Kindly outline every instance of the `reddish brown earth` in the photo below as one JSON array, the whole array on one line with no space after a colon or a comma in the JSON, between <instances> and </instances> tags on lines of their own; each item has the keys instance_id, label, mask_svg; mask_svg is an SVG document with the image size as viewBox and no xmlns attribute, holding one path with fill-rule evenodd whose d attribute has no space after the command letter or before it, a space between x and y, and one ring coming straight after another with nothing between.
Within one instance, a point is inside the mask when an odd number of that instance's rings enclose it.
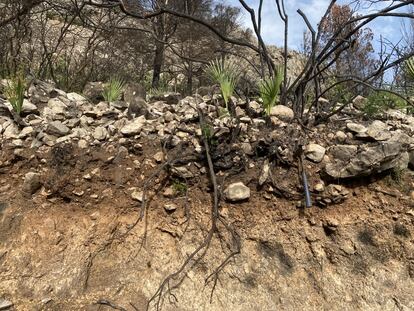
<instances>
[{"instance_id":1,"label":"reddish brown earth","mask_svg":"<svg viewBox=\"0 0 414 311\"><path fill-rule=\"evenodd\" d=\"M27 150L17 158L7 146L1 151L0 180L0 297L14 303L13 310L143 310L162 282L169 274L175 272L203 240L209 230L212 190L206 173L189 181L187 199L182 195L167 199L163 194L173 181L163 170L149 185L149 202L146 217L134 227L142 205L131 198L132 186L141 191L146 181L161 166L152 158L160 148L155 141L142 143L143 147L129 146L129 156L117 156L117 148L105 146L92 148L85 151L63 147L33 151ZM267 187L256 191L260 165L227 177L218 173L218 182L224 186L233 181L242 181L253 190L249 201L236 204L221 201L220 212L224 220L240 238L240 253L233 256L220 273L212 295L214 282L206 282L206 278L227 258L232 247L230 232L219 222L218 230L204 255L170 283L170 294L166 294L160 302L161 310L414 310L414 203L408 196L414 181L413 172L408 170L399 184L386 176L346 184L351 194L345 202L327 207L297 208L297 199L288 200L272 195ZM24 176L29 170L41 173L43 187L32 196L21 192ZM274 169L273 176L282 188L289 189L298 182L295 174ZM174 203L179 207L173 213L164 210L165 203ZM310 183L314 184L317 167L309 166ZM155 301L149 309L156 310Z\"/></svg>"}]
</instances>

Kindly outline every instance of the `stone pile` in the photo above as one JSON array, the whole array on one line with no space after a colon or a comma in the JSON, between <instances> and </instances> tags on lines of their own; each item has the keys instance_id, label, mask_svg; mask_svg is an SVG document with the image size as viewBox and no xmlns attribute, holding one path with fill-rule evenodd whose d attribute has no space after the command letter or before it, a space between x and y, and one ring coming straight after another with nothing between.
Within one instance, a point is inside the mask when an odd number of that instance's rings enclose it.
<instances>
[{"instance_id":1,"label":"stone pile","mask_svg":"<svg viewBox=\"0 0 414 311\"><path fill-rule=\"evenodd\" d=\"M59 143L70 142L84 149L92 146L111 145L121 146L140 139L164 139L168 137L172 146L176 146L183 142L188 142L198 154L203 152L201 139L202 131L198 122L198 111L202 110L211 125L211 131L216 138L226 134L234 127L239 129L236 146L239 153L230 160L236 165L244 158L250 158L254 163L254 157L258 158L258 149L261 143L270 137L274 141L281 141L275 152L285 160L293 154L292 145L283 143L290 139L289 134L299 130L300 126L293 121L294 113L289 107L278 105L272 108L268 120L264 117L262 106L256 101L247 102L237 98L232 98L235 108L236 118L225 115L219 116L219 95L198 95L181 98L180 94L172 93L145 99L145 90L138 85L129 85L122 101L104 102L100 96L102 83L90 84L85 93L88 98L76 93L67 93L45 82L36 82L28 90L28 99L24 101L22 116L27 126L20 127L6 114L0 114L0 136L2 146L10 146L17 155L25 148L49 148ZM391 110L386 113L384 120L364 121L359 122L341 117L341 122L333 122L336 127L332 129L323 125L317 127L307 135L308 140L303 149L305 158L313 165L320 166L321 175L334 180L364 176L395 168L403 169L414 165L414 118L395 110ZM229 201L242 201L250 198L250 189L241 182L227 186L224 194ZM329 184L329 186L314 190L326 204L343 200L349 194ZM173 173L182 178L191 178L199 174L185 167L177 167ZM266 182L270 173L268 160L262 170L268 175L258 177L260 186ZM36 186L36 175L30 177L26 189L31 193ZM163 154L156 154L154 158L158 164L163 161ZM7 102L0 104L3 108L11 109L11 105Z\"/></svg>"}]
</instances>

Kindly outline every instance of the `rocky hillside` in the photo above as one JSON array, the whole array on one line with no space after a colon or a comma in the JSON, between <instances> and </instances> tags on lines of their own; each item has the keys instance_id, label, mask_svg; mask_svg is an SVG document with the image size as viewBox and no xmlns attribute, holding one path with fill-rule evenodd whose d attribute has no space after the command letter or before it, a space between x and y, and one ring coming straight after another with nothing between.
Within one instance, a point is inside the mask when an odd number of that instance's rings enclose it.
<instances>
[{"instance_id":1,"label":"rocky hillside","mask_svg":"<svg viewBox=\"0 0 414 311\"><path fill-rule=\"evenodd\" d=\"M219 114L220 99L215 95L185 97L175 94L142 99L142 88L131 85L118 102L95 102L96 97L64 92L47 83L38 81L30 87L23 109L22 119L14 119L5 100L0 107L0 310L112 310L259 310L414 310L414 272L414 137L414 118L397 111L386 111L380 120L366 120L360 111L361 97L328 123L311 129L304 128L295 121L292 110L284 106L273 107L270 118L264 118L260 103L233 98L235 117ZM311 195L312 208L303 208L304 190L298 154L303 154L303 165ZM217 182L212 184L204 144L208 142ZM216 225L212 216L216 188L220 200ZM205 117L205 124L200 126L199 113Z\"/></svg>"}]
</instances>

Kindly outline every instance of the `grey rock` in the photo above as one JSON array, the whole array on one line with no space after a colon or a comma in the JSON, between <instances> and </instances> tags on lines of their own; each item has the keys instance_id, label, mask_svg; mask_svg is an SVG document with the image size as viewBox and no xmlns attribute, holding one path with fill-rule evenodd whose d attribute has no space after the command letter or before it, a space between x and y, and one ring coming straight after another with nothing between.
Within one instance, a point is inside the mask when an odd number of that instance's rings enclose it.
<instances>
[{"instance_id":1,"label":"grey rock","mask_svg":"<svg viewBox=\"0 0 414 311\"><path fill-rule=\"evenodd\" d=\"M234 202L242 201L246 200L250 198L250 188L246 186L241 182L237 182L230 185L224 190L224 194L227 200Z\"/></svg>"},{"instance_id":2,"label":"grey rock","mask_svg":"<svg viewBox=\"0 0 414 311\"><path fill-rule=\"evenodd\" d=\"M347 136L343 131L337 131L335 135L336 140L341 143L345 142L348 137Z\"/></svg>"},{"instance_id":3,"label":"grey rock","mask_svg":"<svg viewBox=\"0 0 414 311\"><path fill-rule=\"evenodd\" d=\"M366 133L368 136L378 141L382 141L387 140L391 138L391 134L388 130L388 129L387 125L383 122L378 120L374 120L369 126Z\"/></svg>"},{"instance_id":4,"label":"grey rock","mask_svg":"<svg viewBox=\"0 0 414 311\"><path fill-rule=\"evenodd\" d=\"M277 105L273 107L272 107L270 112L270 116L274 116L284 121L291 121L294 117L294 113L292 109L286 106L282 105Z\"/></svg>"},{"instance_id":5,"label":"grey rock","mask_svg":"<svg viewBox=\"0 0 414 311\"><path fill-rule=\"evenodd\" d=\"M14 305L11 301L5 299L1 299L0 297L0 310L7 310L11 309Z\"/></svg>"},{"instance_id":6,"label":"grey rock","mask_svg":"<svg viewBox=\"0 0 414 311\"><path fill-rule=\"evenodd\" d=\"M22 107L22 115L34 114L38 114L39 112L37 106L25 99L24 99Z\"/></svg>"},{"instance_id":7,"label":"grey rock","mask_svg":"<svg viewBox=\"0 0 414 311\"><path fill-rule=\"evenodd\" d=\"M141 116L147 116L148 114L148 108L146 103L145 100L139 97L135 97L133 101L129 102L128 103L128 108L127 115L129 119L135 118Z\"/></svg>"},{"instance_id":8,"label":"grey rock","mask_svg":"<svg viewBox=\"0 0 414 311\"><path fill-rule=\"evenodd\" d=\"M325 189L325 185L323 181L318 182L314 187L314 190L318 192L323 192Z\"/></svg>"},{"instance_id":9,"label":"grey rock","mask_svg":"<svg viewBox=\"0 0 414 311\"><path fill-rule=\"evenodd\" d=\"M366 127L360 124L354 123L347 123L346 128L352 132L359 134L366 133L367 129Z\"/></svg>"},{"instance_id":10,"label":"grey rock","mask_svg":"<svg viewBox=\"0 0 414 311\"><path fill-rule=\"evenodd\" d=\"M105 140L108 134L107 130L103 127L100 126L96 127L93 134L93 138L96 139L100 141Z\"/></svg>"},{"instance_id":11,"label":"grey rock","mask_svg":"<svg viewBox=\"0 0 414 311\"><path fill-rule=\"evenodd\" d=\"M365 106L367 102L367 99L365 97L358 95L353 101L352 103L355 109L362 110Z\"/></svg>"},{"instance_id":12,"label":"grey rock","mask_svg":"<svg viewBox=\"0 0 414 311\"><path fill-rule=\"evenodd\" d=\"M71 93L67 93L67 97L70 101L77 102L77 103L80 102L87 102L87 99L81 95L73 92Z\"/></svg>"},{"instance_id":13,"label":"grey rock","mask_svg":"<svg viewBox=\"0 0 414 311\"><path fill-rule=\"evenodd\" d=\"M322 161L325 154L326 150L325 148L317 144L311 143L312 144L308 144L305 148L305 156L309 159L317 163L321 162Z\"/></svg>"},{"instance_id":14,"label":"grey rock","mask_svg":"<svg viewBox=\"0 0 414 311\"><path fill-rule=\"evenodd\" d=\"M262 105L255 101L250 101L248 105L248 109L252 114L256 116L260 115L263 111L263 109Z\"/></svg>"},{"instance_id":15,"label":"grey rock","mask_svg":"<svg viewBox=\"0 0 414 311\"><path fill-rule=\"evenodd\" d=\"M141 131L146 122L145 116L141 116L128 123L124 126L121 128L121 132L123 135L130 136L139 134Z\"/></svg>"},{"instance_id":16,"label":"grey rock","mask_svg":"<svg viewBox=\"0 0 414 311\"><path fill-rule=\"evenodd\" d=\"M4 140L5 139L13 139L17 138L19 134L19 130L17 126L13 123L10 123L5 129L3 133Z\"/></svg>"},{"instance_id":17,"label":"grey rock","mask_svg":"<svg viewBox=\"0 0 414 311\"><path fill-rule=\"evenodd\" d=\"M136 201L141 202L143 201L143 192L141 191L136 191L138 190L131 192L131 198Z\"/></svg>"},{"instance_id":18,"label":"grey rock","mask_svg":"<svg viewBox=\"0 0 414 311\"><path fill-rule=\"evenodd\" d=\"M241 143L241 148L246 155L254 155L254 151L250 143Z\"/></svg>"},{"instance_id":19,"label":"grey rock","mask_svg":"<svg viewBox=\"0 0 414 311\"><path fill-rule=\"evenodd\" d=\"M70 129L60 121L52 121L54 122L50 122L47 126L46 132L49 134L58 136L59 137L67 135L70 131Z\"/></svg>"},{"instance_id":20,"label":"grey rock","mask_svg":"<svg viewBox=\"0 0 414 311\"><path fill-rule=\"evenodd\" d=\"M100 101L104 100L103 94L104 90L104 83L102 82L88 82L85 86L83 92L84 96L85 96L91 101L94 103L98 103Z\"/></svg>"},{"instance_id":21,"label":"grey rock","mask_svg":"<svg viewBox=\"0 0 414 311\"><path fill-rule=\"evenodd\" d=\"M175 167L171 170L173 174L181 178L185 179L189 179L194 177L194 175L187 167L183 166L179 167Z\"/></svg>"},{"instance_id":22,"label":"grey rock","mask_svg":"<svg viewBox=\"0 0 414 311\"><path fill-rule=\"evenodd\" d=\"M32 172L28 172L25 176L24 182L22 188L23 191L29 194L34 194L41 186L40 178L40 174Z\"/></svg>"},{"instance_id":23,"label":"grey rock","mask_svg":"<svg viewBox=\"0 0 414 311\"><path fill-rule=\"evenodd\" d=\"M334 160L339 160L344 162L348 161L354 157L356 155L358 148L356 145L335 145L329 148L329 152L331 156Z\"/></svg>"},{"instance_id":24,"label":"grey rock","mask_svg":"<svg viewBox=\"0 0 414 311\"><path fill-rule=\"evenodd\" d=\"M150 101L163 101L167 103L169 105L177 105L181 99L181 94L177 93L171 92L160 96L155 96L151 97Z\"/></svg>"},{"instance_id":25,"label":"grey rock","mask_svg":"<svg viewBox=\"0 0 414 311\"><path fill-rule=\"evenodd\" d=\"M18 136L18 138L22 139L26 138L30 136L34 133L34 131L33 127L29 126L24 128L20 131L20 132Z\"/></svg>"},{"instance_id":26,"label":"grey rock","mask_svg":"<svg viewBox=\"0 0 414 311\"><path fill-rule=\"evenodd\" d=\"M122 110L126 109L128 107L128 103L127 103L124 101L113 101L115 102L110 102L110 107L113 108L117 109Z\"/></svg>"},{"instance_id":27,"label":"grey rock","mask_svg":"<svg viewBox=\"0 0 414 311\"><path fill-rule=\"evenodd\" d=\"M172 212L176 210L178 209L176 208L178 208L176 204L172 203L168 203L164 205L164 209L168 212Z\"/></svg>"},{"instance_id":28,"label":"grey rock","mask_svg":"<svg viewBox=\"0 0 414 311\"><path fill-rule=\"evenodd\" d=\"M259 181L258 181L260 186L261 186L266 182L269 177L270 173L270 168L269 161L270 160L266 159L263 165L263 166L260 177L259 176Z\"/></svg>"},{"instance_id":29,"label":"grey rock","mask_svg":"<svg viewBox=\"0 0 414 311\"><path fill-rule=\"evenodd\" d=\"M325 169L326 174L333 178L345 178L369 175L373 173L377 173L396 167L403 167L408 165L409 157L403 146L397 142L386 141L371 145L364 145L359 147L353 146L343 147L345 146L336 146L330 149L330 153L334 155L332 161L332 162L326 164Z\"/></svg>"}]
</instances>

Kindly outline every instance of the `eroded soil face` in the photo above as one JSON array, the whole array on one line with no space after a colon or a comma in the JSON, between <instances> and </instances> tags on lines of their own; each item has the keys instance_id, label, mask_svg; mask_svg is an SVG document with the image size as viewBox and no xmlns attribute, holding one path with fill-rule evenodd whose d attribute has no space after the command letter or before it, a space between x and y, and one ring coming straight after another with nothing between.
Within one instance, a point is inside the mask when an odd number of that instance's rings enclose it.
<instances>
[{"instance_id":1,"label":"eroded soil face","mask_svg":"<svg viewBox=\"0 0 414 311\"><path fill-rule=\"evenodd\" d=\"M126 146L127 152L121 148L102 146L81 150L70 145L30 151L18 156L6 148L2 152L3 165L0 169L0 295L14 304L13 310L144 310L164 279L179 269L188 257L203 241L211 225L212 188L206 173L183 184L167 174L153 158L160 144L150 141L137 145ZM296 201L280 198L266 188L254 190L260 169L253 167L228 176L218 176L219 184L241 180L253 190L249 201L233 204L221 200L220 211L222 218L208 248L166 287L160 300L154 298L148 309L182 310L414 310L414 210L412 202L397 194L405 190L383 179L348 184L349 196L344 202L323 208L315 207L305 210L296 207ZM24 175L30 171L41 173L42 188L31 197L21 191ZM145 218L136 224L142 204L131 197L131 192L148 189L148 203ZM280 174L280 185L288 185L298 176ZM222 267L233 250L235 238L240 244L240 250ZM404 185L414 182L409 172L404 177ZM176 209L166 211L165 204L175 204ZM220 269L217 279L210 275ZM165 191L172 187L173 194Z\"/></svg>"}]
</instances>

